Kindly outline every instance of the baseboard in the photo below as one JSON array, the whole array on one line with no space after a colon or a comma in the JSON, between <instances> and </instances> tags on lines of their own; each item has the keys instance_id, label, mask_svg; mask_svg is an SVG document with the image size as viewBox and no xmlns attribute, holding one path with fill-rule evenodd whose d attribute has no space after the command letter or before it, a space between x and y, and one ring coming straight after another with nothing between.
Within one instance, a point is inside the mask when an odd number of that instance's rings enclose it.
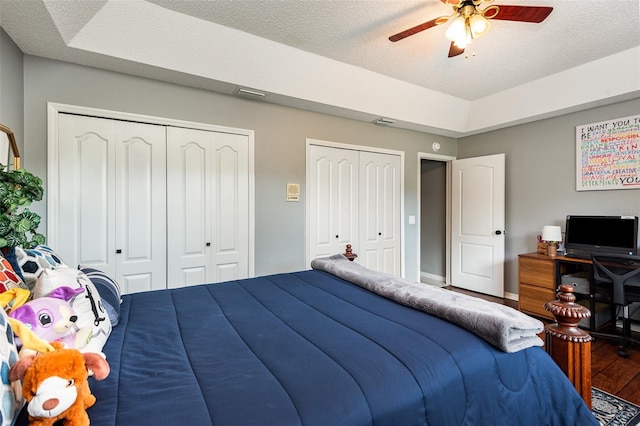
<instances>
[{"instance_id":1,"label":"baseboard","mask_svg":"<svg viewBox=\"0 0 640 426\"><path fill-rule=\"evenodd\" d=\"M504 292L504 298L507 299L515 301L519 301L519 295L514 293L508 292Z\"/></svg>"},{"instance_id":2,"label":"baseboard","mask_svg":"<svg viewBox=\"0 0 640 426\"><path fill-rule=\"evenodd\" d=\"M445 277L440 276L433 274L421 271L420 274L420 282L423 283L437 286L442 287L446 285L445 278Z\"/></svg>"}]
</instances>

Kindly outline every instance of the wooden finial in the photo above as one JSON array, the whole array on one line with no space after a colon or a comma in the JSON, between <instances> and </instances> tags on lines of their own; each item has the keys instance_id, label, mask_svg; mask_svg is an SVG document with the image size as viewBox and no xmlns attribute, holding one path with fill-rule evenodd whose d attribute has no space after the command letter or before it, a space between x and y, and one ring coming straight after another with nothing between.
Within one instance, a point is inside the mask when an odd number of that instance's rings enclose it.
<instances>
[{"instance_id":1,"label":"wooden finial","mask_svg":"<svg viewBox=\"0 0 640 426\"><path fill-rule=\"evenodd\" d=\"M575 302L574 288L570 285L563 284L559 288L558 300L546 303L543 307L555 316L556 323L545 325L545 349L565 374L585 401L590 409L592 402L591 373L591 335L577 327L581 319L590 317L591 313L587 308Z\"/></svg>"},{"instance_id":2,"label":"wooden finial","mask_svg":"<svg viewBox=\"0 0 640 426\"><path fill-rule=\"evenodd\" d=\"M353 253L351 244L347 244L346 247L346 251L344 254L345 258L346 256L348 260L352 261L359 256L356 255L358 254Z\"/></svg>"},{"instance_id":3,"label":"wooden finial","mask_svg":"<svg viewBox=\"0 0 640 426\"><path fill-rule=\"evenodd\" d=\"M558 300L547 302L544 306L545 310L550 311L554 316L556 320L556 324L547 326L545 331L562 340L568 340L576 342L584 342L591 341L592 337L586 332L578 328L579 321L585 318L589 318L592 314L587 308L575 302L576 299L573 286L567 284L563 284L559 287Z\"/></svg>"}]
</instances>

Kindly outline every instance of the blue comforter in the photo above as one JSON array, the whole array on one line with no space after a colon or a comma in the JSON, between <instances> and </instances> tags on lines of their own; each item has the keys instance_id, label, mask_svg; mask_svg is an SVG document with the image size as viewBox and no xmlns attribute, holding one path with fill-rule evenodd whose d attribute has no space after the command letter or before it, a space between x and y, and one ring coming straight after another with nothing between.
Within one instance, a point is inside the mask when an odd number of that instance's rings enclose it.
<instances>
[{"instance_id":1,"label":"blue comforter","mask_svg":"<svg viewBox=\"0 0 640 426\"><path fill-rule=\"evenodd\" d=\"M464 425L594 425L598 423L568 380L542 348L535 347L511 354L501 352L469 332L443 320L386 299L324 272L307 271L229 282L123 296L120 323L114 329L104 349L112 369L109 378L89 383L98 403L88 410L92 425L241 425Z\"/></svg>"}]
</instances>

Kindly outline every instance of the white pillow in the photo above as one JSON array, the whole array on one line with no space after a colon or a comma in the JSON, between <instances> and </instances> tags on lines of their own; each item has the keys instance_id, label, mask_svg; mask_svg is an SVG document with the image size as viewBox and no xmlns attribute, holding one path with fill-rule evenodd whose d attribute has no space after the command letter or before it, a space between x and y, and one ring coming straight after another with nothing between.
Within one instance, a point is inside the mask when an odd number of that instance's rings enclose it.
<instances>
[{"instance_id":1,"label":"white pillow","mask_svg":"<svg viewBox=\"0 0 640 426\"><path fill-rule=\"evenodd\" d=\"M82 271L71 268L65 264L53 269L45 269L40 276L33 290L33 298L48 296L55 289L62 286L70 287L74 289L83 288L84 292L79 294L69 301L78 318L76 324L80 329L90 325L93 329L93 335L87 346L81 349L81 352L101 352L104 345L112 330L111 321L101 299L100 294L94 285Z\"/></svg>"},{"instance_id":2,"label":"white pillow","mask_svg":"<svg viewBox=\"0 0 640 426\"><path fill-rule=\"evenodd\" d=\"M14 334L10 325L6 314L3 309L0 309L0 408L0 425L5 426L12 425L19 412L24 404L24 400L22 396L21 385L21 381L16 381L12 383L9 380L9 372L10 368L18 359L18 355L15 343Z\"/></svg>"}]
</instances>

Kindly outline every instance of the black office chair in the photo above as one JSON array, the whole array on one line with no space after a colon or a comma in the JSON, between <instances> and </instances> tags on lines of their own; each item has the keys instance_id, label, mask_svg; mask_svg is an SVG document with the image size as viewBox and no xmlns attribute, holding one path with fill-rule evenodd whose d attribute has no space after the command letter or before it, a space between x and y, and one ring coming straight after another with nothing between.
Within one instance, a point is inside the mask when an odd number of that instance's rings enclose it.
<instances>
[{"instance_id":1,"label":"black office chair","mask_svg":"<svg viewBox=\"0 0 640 426\"><path fill-rule=\"evenodd\" d=\"M592 331L591 335L620 340L619 355L623 357L628 357L627 349L631 343L640 344L640 340L632 339L631 334L629 312L629 305L634 302L640 302L640 256L609 254L593 254L592 259L591 295L597 301L604 301L611 304L613 329L617 330L616 323L620 308L623 310L622 320L623 324L623 330L622 334L617 333L613 334Z\"/></svg>"}]
</instances>

